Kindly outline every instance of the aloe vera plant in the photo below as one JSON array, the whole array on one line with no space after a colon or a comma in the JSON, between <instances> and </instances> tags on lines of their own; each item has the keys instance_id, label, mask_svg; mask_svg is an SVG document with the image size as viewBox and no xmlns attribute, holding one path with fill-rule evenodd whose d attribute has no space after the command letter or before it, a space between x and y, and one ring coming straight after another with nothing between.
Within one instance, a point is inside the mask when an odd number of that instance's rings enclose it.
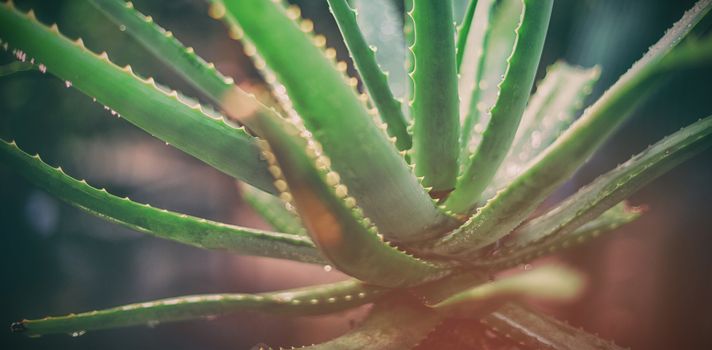
<instances>
[{"instance_id":1,"label":"aloe vera plant","mask_svg":"<svg viewBox=\"0 0 712 350\"><path fill-rule=\"evenodd\" d=\"M331 313L373 303L369 316L347 334L309 349L405 349L417 347L444 319L473 318L505 340L524 347L558 349L618 349L616 345L519 306L520 299L571 300L585 285L579 272L550 265L493 279L498 272L587 241L638 218L642 213L624 200L657 177L712 145L712 116L700 120L663 139L543 213L534 213L672 72L712 64L712 40L697 31L712 8L712 0L700 0L603 95L575 117L599 75L599 68L575 67L561 61L551 66L532 94L554 0L470 0L461 26L453 27L453 1L406 0L407 82L409 97L405 103L397 99L352 6L347 0L327 0L359 77L347 76L348 63L341 61L296 6L268 0L211 0L211 16L225 22L262 74L271 94L258 95L245 91L131 4L118 0L90 0L93 5L202 94L218 112L113 62L105 51L98 54L87 49L81 39L69 40L56 25L46 25L10 2L0 4L0 44L20 60L2 75L31 68L50 73L145 131L240 181L244 199L273 226L275 232L231 225L157 208L95 188L21 150L15 141L0 141L1 163L53 195L92 214L143 233L201 248L333 266L353 278L342 282L268 293L191 295L60 316L13 322L11 331L32 336L59 333L77 334L87 331L251 311L299 316Z\"/></svg>"}]
</instances>

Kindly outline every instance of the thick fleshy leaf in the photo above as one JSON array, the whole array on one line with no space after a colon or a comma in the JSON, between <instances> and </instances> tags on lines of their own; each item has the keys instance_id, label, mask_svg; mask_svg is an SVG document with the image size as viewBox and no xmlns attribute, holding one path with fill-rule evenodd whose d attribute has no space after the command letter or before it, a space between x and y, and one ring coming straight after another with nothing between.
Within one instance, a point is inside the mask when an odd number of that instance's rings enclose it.
<instances>
[{"instance_id":1,"label":"thick fleshy leaf","mask_svg":"<svg viewBox=\"0 0 712 350\"><path fill-rule=\"evenodd\" d=\"M54 168L42 162L38 156L31 156L18 148L15 143L0 141L0 159L12 169L55 196L94 215L111 222L123 225L136 231L206 249L222 249L242 254L280 258L312 263L321 263L325 262L313 245L306 237L289 234L272 232L224 224L152 207L110 194L104 189L99 190L82 181L77 180L67 175L59 168Z\"/></svg>"},{"instance_id":2,"label":"thick fleshy leaf","mask_svg":"<svg viewBox=\"0 0 712 350\"><path fill-rule=\"evenodd\" d=\"M103 13L112 21L135 39L155 57L163 62L197 88L214 102L220 102L221 98L226 92L234 87L233 80L221 75L212 63L207 63L195 53L193 48L186 47L173 36L172 32L167 31L156 24L150 16L145 16L134 8L133 3L120 0L90 0L89 2Z\"/></svg>"},{"instance_id":3,"label":"thick fleshy leaf","mask_svg":"<svg viewBox=\"0 0 712 350\"><path fill-rule=\"evenodd\" d=\"M133 3L120 0L92 0L91 4L97 8L125 32L135 39L151 54L157 59L163 62L194 87L200 91L233 120L237 120L244 114L255 113L260 110L266 112L268 106L276 108L285 116L294 111L286 105L274 99L284 94L276 94L275 84L273 84L271 94L261 86L255 85L249 87L249 93L234 84L233 79L224 77L212 63L208 63L196 54L192 47L185 47L171 32L164 29L154 22L151 16L147 16L135 9ZM211 7L209 13L225 13L225 8L219 2ZM235 26L234 19L223 17L231 28ZM237 35L233 29L231 37Z\"/></svg>"},{"instance_id":4,"label":"thick fleshy leaf","mask_svg":"<svg viewBox=\"0 0 712 350\"><path fill-rule=\"evenodd\" d=\"M481 194L492 179L508 152L531 92L549 24L553 4L553 0L524 0L523 13L518 27L513 51L508 60L508 64L503 80L499 86L499 94L492 110L490 119L481 141L474 153L465 163L464 171L457 181L456 188L444 204L448 209L461 214L468 214L477 203Z\"/></svg>"},{"instance_id":5,"label":"thick fleshy leaf","mask_svg":"<svg viewBox=\"0 0 712 350\"><path fill-rule=\"evenodd\" d=\"M518 162L526 162L530 160L554 141L573 121L576 112L582 108L583 99L589 95L594 84L600 75L600 67L587 68L572 66L562 61L558 61L549 67L543 80L538 84L536 92L532 97L525 111L516 134L509 157Z\"/></svg>"},{"instance_id":6,"label":"thick fleshy leaf","mask_svg":"<svg viewBox=\"0 0 712 350\"><path fill-rule=\"evenodd\" d=\"M678 21L643 57L591 106L585 110L582 116L544 152L532 161L525 171L481 208L462 226L437 242L433 250L441 254L454 255L462 257L476 255L477 250L496 241L509 233L526 219L538 205L571 176L576 169L606 140L666 74L669 70L712 64L712 39L696 45L684 47L677 58L674 48L712 8L712 0L701 0Z\"/></svg>"},{"instance_id":7,"label":"thick fleshy leaf","mask_svg":"<svg viewBox=\"0 0 712 350\"><path fill-rule=\"evenodd\" d=\"M533 298L552 301L567 301L578 296L584 286L584 282L580 274L570 269L559 266L546 266L499 279L456 294L433 306L435 310L448 316L452 316L479 319L493 311L506 302L527 298Z\"/></svg>"},{"instance_id":8,"label":"thick fleshy leaf","mask_svg":"<svg viewBox=\"0 0 712 350\"><path fill-rule=\"evenodd\" d=\"M423 185L430 188L431 196L439 198L447 195L454 187L458 169L459 121L458 109L459 104L457 88L457 68L455 54L452 0L433 1L429 0L410 0L412 5L407 14L412 17L415 34L415 41L411 47L412 57L410 77L413 81L410 104L413 121L413 143L412 158L417 176L423 176Z\"/></svg>"},{"instance_id":9,"label":"thick fleshy leaf","mask_svg":"<svg viewBox=\"0 0 712 350\"><path fill-rule=\"evenodd\" d=\"M390 0L350 0L351 6L356 9L359 28L369 45L376 48L376 58L381 68L387 73L390 88L396 98L400 100L406 95L406 84L407 76L405 64L406 56L406 47L403 29L403 20L397 3Z\"/></svg>"},{"instance_id":10,"label":"thick fleshy leaf","mask_svg":"<svg viewBox=\"0 0 712 350\"><path fill-rule=\"evenodd\" d=\"M576 230L605 212L609 214L602 220L614 223L631 221L640 214L635 210L619 206L618 210L606 212L612 207L658 177L699 153L712 146L712 115L678 131L667 137L613 170L603 175L568 198L562 203L541 216L527 222L502 243L499 249L502 258L494 259L490 257L486 259L488 263L505 260L520 260L528 256L538 256L543 249L550 251L588 238ZM600 234L600 230L593 230L589 227L590 234Z\"/></svg>"},{"instance_id":11,"label":"thick fleshy leaf","mask_svg":"<svg viewBox=\"0 0 712 350\"><path fill-rule=\"evenodd\" d=\"M457 30L456 51L456 61L458 74L460 72L465 52L465 49L468 43L471 29L475 15L478 2L477 0L473 0L468 3L461 23Z\"/></svg>"},{"instance_id":12,"label":"thick fleshy leaf","mask_svg":"<svg viewBox=\"0 0 712 350\"><path fill-rule=\"evenodd\" d=\"M243 85L246 90L266 106L276 109L284 118L298 118L297 114L293 107L292 103L285 91L285 87L277 80L274 73L266 64L264 60L255 50L254 46L244 40L244 33L238 24L237 20L226 10L225 6L221 0L209 0L208 14L214 19L223 23L227 30L229 38L235 41L242 41L241 46L243 50L243 54L252 61L254 70L261 78L262 82L252 81L248 84ZM225 110L229 117L238 119L246 108L250 113L249 108L238 104L230 103L232 91L228 91L217 103ZM232 90L236 93L243 94L242 88ZM306 22L303 28L313 25L311 22ZM237 113L237 115L229 115L233 113Z\"/></svg>"},{"instance_id":13,"label":"thick fleshy leaf","mask_svg":"<svg viewBox=\"0 0 712 350\"><path fill-rule=\"evenodd\" d=\"M519 25L523 4L521 0L483 0L478 2L474 20L474 25L468 38L460 72L459 91L461 100L460 107L461 129L460 140L461 174L469 158L480 142L491 116L489 112L496 101L501 83L508 65L508 57L512 54L517 35L516 30Z\"/></svg>"},{"instance_id":14,"label":"thick fleshy leaf","mask_svg":"<svg viewBox=\"0 0 712 350\"><path fill-rule=\"evenodd\" d=\"M364 102L360 101L354 88L356 80L348 78L339 70L334 60L336 54L334 49L324 49L327 40L322 36L311 36L307 20L297 23L301 11L295 6L284 8L280 3L258 0L224 1L227 12L236 19L244 32L245 36L283 84L296 110L303 120L305 126L323 147L324 154L330 158L333 169L341 175L342 179L367 216L372 219L384 236L398 241L413 241L432 237L451 227L453 222L438 209L423 189L403 158L374 120L374 116L370 115Z\"/></svg>"},{"instance_id":15,"label":"thick fleshy leaf","mask_svg":"<svg viewBox=\"0 0 712 350\"><path fill-rule=\"evenodd\" d=\"M581 107L584 99L591 91L592 86L598 78L601 70L597 67L587 69L571 66L563 62L557 62L548 68L546 77L538 84L537 91L532 97L524 113L511 148L501 167L484 194L483 198L490 198L496 190L501 188L524 169L528 163L553 142L573 121L576 113Z\"/></svg>"},{"instance_id":16,"label":"thick fleshy leaf","mask_svg":"<svg viewBox=\"0 0 712 350\"><path fill-rule=\"evenodd\" d=\"M20 321L12 324L11 331L32 336L63 333L73 335L80 335L88 331L142 325L154 326L161 323L218 316L238 312L251 311L298 316L327 314L351 308L371 302L386 291L376 287L365 285L357 281L347 281L303 288L256 294L214 294L185 296L125 305L107 309L67 315Z\"/></svg>"},{"instance_id":17,"label":"thick fleshy leaf","mask_svg":"<svg viewBox=\"0 0 712 350\"><path fill-rule=\"evenodd\" d=\"M506 304L497 311L483 318L481 322L499 335L513 340L523 345L536 349L559 350L568 350L572 349L583 350L623 350L623 348L612 343L548 316L530 311L516 304Z\"/></svg>"},{"instance_id":18,"label":"thick fleshy leaf","mask_svg":"<svg viewBox=\"0 0 712 350\"><path fill-rule=\"evenodd\" d=\"M401 251L384 240L376 228L357 206L357 200L349 196L349 189L342 183L340 174L330 170L328 158L321 153L321 147L316 141L309 139L308 132L273 114L257 114L242 121L266 140L263 153L272 166L277 166L282 170L275 173L275 187L282 192L280 196L295 207L314 242L326 258L339 270L365 282L385 287L401 287L415 285L443 277L451 272L447 266L418 259Z\"/></svg>"},{"instance_id":19,"label":"thick fleshy leaf","mask_svg":"<svg viewBox=\"0 0 712 350\"><path fill-rule=\"evenodd\" d=\"M96 55L85 48L81 39L72 41L61 35L56 25L49 27L43 25L36 20L33 13L24 14L15 9L11 3L1 3L0 8L0 39L42 65L42 69L66 81L66 85L74 87L112 109L112 114L117 114L158 138L232 176L246 181L263 190L274 191L265 162L259 156L259 150L254 141L242 128L237 128L219 117L211 116L198 104L188 104L174 91L168 91L157 86L152 78L142 79L133 73L130 66L121 68L110 62L106 53ZM210 140L203 143L196 140Z\"/></svg>"},{"instance_id":20,"label":"thick fleshy leaf","mask_svg":"<svg viewBox=\"0 0 712 350\"><path fill-rule=\"evenodd\" d=\"M552 235L551 237L533 241L527 241L529 245L522 247L511 246L500 250L496 250L475 259L474 264L499 269L507 268L527 263L539 257L582 244L603 234L610 233L618 228L639 218L643 212L640 208L629 207L627 203L623 202L606 211L598 217L579 227L566 235ZM512 234L512 240L518 240L517 234Z\"/></svg>"},{"instance_id":21,"label":"thick fleshy leaf","mask_svg":"<svg viewBox=\"0 0 712 350\"><path fill-rule=\"evenodd\" d=\"M387 77L376 62L375 49L370 48L359 28L356 19L356 13L345 0L328 0L330 8L340 29L351 56L374 105L377 109L382 120L388 126L387 130L389 135L396 138L396 146L401 151L410 149L412 145L411 137L406 129L406 124L402 109L401 103L396 100L388 85Z\"/></svg>"}]
</instances>

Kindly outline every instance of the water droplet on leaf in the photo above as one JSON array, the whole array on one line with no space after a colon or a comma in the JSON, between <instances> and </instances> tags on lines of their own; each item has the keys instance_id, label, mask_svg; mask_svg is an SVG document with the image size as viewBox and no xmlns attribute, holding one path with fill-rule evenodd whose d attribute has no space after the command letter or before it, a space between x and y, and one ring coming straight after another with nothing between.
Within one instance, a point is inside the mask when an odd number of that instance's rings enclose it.
<instances>
[{"instance_id":1,"label":"water droplet on leaf","mask_svg":"<svg viewBox=\"0 0 712 350\"><path fill-rule=\"evenodd\" d=\"M12 333L17 333L24 332L26 329L25 325L21 322L15 322L10 325L10 329Z\"/></svg>"},{"instance_id":2,"label":"water droplet on leaf","mask_svg":"<svg viewBox=\"0 0 712 350\"><path fill-rule=\"evenodd\" d=\"M72 337L79 337L85 334L87 332L84 330L78 330L80 331L75 331L68 334Z\"/></svg>"}]
</instances>

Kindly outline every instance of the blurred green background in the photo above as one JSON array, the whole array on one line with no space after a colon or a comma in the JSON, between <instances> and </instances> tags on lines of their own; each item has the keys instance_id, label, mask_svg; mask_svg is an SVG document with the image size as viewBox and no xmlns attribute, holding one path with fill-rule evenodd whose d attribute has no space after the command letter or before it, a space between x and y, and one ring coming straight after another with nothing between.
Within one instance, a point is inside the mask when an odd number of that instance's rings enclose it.
<instances>
[{"instance_id":1,"label":"blurred green background","mask_svg":"<svg viewBox=\"0 0 712 350\"><path fill-rule=\"evenodd\" d=\"M19 319L90 310L139 301L188 294L219 292L256 292L336 280L342 276L315 266L236 256L220 252L204 251L145 236L102 221L50 197L0 163L0 265L3 281L0 285L0 320L6 324ZM650 207L643 218L612 235L558 257L588 272L592 284L577 304L545 309L576 325L635 349L712 349L712 231L712 185L712 150L707 151L654 182L632 198L633 204ZM28 152L39 152L46 161L111 192L159 207L231 223L265 227L241 201L233 180L144 133L50 75L27 71L0 78L0 138L13 139ZM694 2L690 0L561 0L556 2L540 71L558 59L585 66L600 64L604 72L593 95L597 96L634 62ZM0 331L0 349L156 349L244 349L263 342L273 345L300 345L324 340L348 329L361 313L357 310L343 315L295 320L255 314L242 314L206 320L89 333L79 338L58 335L34 339ZM668 134L712 112L712 70L680 72L643 105L592 160L554 197L559 199ZM196 97L197 93L83 1L36 1L16 1L21 9L34 8L43 23L57 22L63 33L72 38L81 36L92 51L107 51L119 65L130 63L137 72ZM198 0L134 1L136 8L149 15L226 74L242 84L256 83L259 79L237 43L229 38L222 24L207 17L208 3ZM340 59L348 60L324 0L300 0L303 15L314 20L317 31L326 35L330 46L340 49ZM0 52L0 65L13 61L10 52Z\"/></svg>"}]
</instances>

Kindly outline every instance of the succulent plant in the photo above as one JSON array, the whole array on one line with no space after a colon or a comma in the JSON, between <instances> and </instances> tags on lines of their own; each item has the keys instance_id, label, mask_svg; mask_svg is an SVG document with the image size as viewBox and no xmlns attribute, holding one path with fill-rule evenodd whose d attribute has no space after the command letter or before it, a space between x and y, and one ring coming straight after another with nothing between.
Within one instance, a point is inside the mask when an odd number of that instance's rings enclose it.
<instances>
[{"instance_id":1,"label":"succulent plant","mask_svg":"<svg viewBox=\"0 0 712 350\"><path fill-rule=\"evenodd\" d=\"M711 0L699 0L638 62L575 119L599 74L598 68L575 67L562 62L552 65L531 96L554 0L471 0L460 27L454 28L452 1L406 0L407 81L389 81L359 25L357 15L346 0L327 0L360 78L348 76L349 63L335 60L336 53L295 6L267 0L212 0L210 15L225 22L263 75L269 89L246 92L128 2L113 0L91 0L92 4L198 90L218 112L111 61L106 53L95 54L79 40L67 39L55 25L40 24L32 12L19 11L10 1L0 5L0 44L21 62L5 69L11 71L33 68L56 76L136 126L243 183L244 199L274 227L275 232L230 225L152 207L93 187L20 150L15 142L0 142L1 162L53 195L94 215L141 232L201 248L332 266L353 278L342 282L268 293L195 295L120 306L110 309L15 322L10 330L32 336L59 333L79 334L85 331L182 320L243 311L254 311L301 316L331 313L366 304L374 304L367 318L345 335L310 349L406 349L418 346L441 321L455 317L477 320L504 341L516 346L559 349L615 349L615 345L515 304L524 297L558 300L573 298L583 286L582 276L569 269L551 265L494 278L501 271L581 243L635 220L642 212L623 201L636 190L712 144L712 117L704 118L663 139L543 213L535 210L579 168L670 72L712 63L712 40L702 36L698 26L712 7ZM405 84L410 98L405 104L394 97L393 86Z\"/></svg>"}]
</instances>

